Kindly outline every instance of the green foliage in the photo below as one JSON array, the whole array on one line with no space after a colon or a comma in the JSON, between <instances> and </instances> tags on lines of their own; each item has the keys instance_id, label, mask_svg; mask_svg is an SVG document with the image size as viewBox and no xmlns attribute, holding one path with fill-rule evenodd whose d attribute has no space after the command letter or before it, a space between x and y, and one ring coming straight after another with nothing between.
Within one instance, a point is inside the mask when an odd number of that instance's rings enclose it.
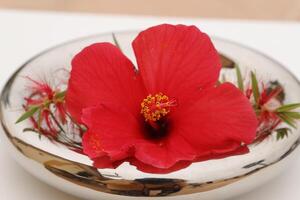
<instances>
[{"instance_id":1,"label":"green foliage","mask_svg":"<svg viewBox=\"0 0 300 200\"><path fill-rule=\"evenodd\" d=\"M283 121L289 125L295 128L296 128L296 120L299 120L300 118L300 113L298 112L292 111L300 107L300 103L292 103L294 104L289 104L283 105L277 109L276 110L277 116Z\"/></svg>"},{"instance_id":2,"label":"green foliage","mask_svg":"<svg viewBox=\"0 0 300 200\"><path fill-rule=\"evenodd\" d=\"M49 107L51 103L53 103L52 101L46 100L42 104L31 106L29 108L26 112L21 115L15 123L19 123L31 117L37 112L39 111L38 116L38 126L40 126L41 120L41 113L43 109ZM66 92L67 91L62 91L60 92L59 92L54 95L54 99L57 101L64 101L65 96Z\"/></svg>"},{"instance_id":3,"label":"green foliage","mask_svg":"<svg viewBox=\"0 0 300 200\"><path fill-rule=\"evenodd\" d=\"M119 43L115 35L115 33L112 33L112 35L113 41L116 46L117 47L121 50Z\"/></svg>"},{"instance_id":4,"label":"green foliage","mask_svg":"<svg viewBox=\"0 0 300 200\"><path fill-rule=\"evenodd\" d=\"M283 105L277 109L276 108L276 112L284 112L293 110L300 107L300 103L292 103L294 104L289 104Z\"/></svg>"},{"instance_id":5,"label":"green foliage","mask_svg":"<svg viewBox=\"0 0 300 200\"><path fill-rule=\"evenodd\" d=\"M33 116L40 108L40 106L33 106L29 108L28 111L27 111L21 115L15 123L18 123L27 119Z\"/></svg>"},{"instance_id":6,"label":"green foliage","mask_svg":"<svg viewBox=\"0 0 300 200\"><path fill-rule=\"evenodd\" d=\"M259 103L259 99L260 93L258 85L258 82L255 74L253 74L255 73L251 71L251 76L252 90L254 98L256 105Z\"/></svg>"},{"instance_id":7,"label":"green foliage","mask_svg":"<svg viewBox=\"0 0 300 200\"><path fill-rule=\"evenodd\" d=\"M55 97L57 99L64 99L66 92L67 91L62 91L57 93L56 92Z\"/></svg>"},{"instance_id":8,"label":"green foliage","mask_svg":"<svg viewBox=\"0 0 300 200\"><path fill-rule=\"evenodd\" d=\"M243 79L240 69L238 65L235 65L236 70L237 80L238 87L243 93L244 91L244 86Z\"/></svg>"},{"instance_id":9,"label":"green foliage","mask_svg":"<svg viewBox=\"0 0 300 200\"><path fill-rule=\"evenodd\" d=\"M280 128L275 130L277 134L276 137L277 140L280 140L286 138L284 137L288 137L289 132L291 132L291 129L287 128Z\"/></svg>"},{"instance_id":10,"label":"green foliage","mask_svg":"<svg viewBox=\"0 0 300 200\"><path fill-rule=\"evenodd\" d=\"M294 128L296 128L295 121L293 118L288 115L287 115L284 113L278 113L277 116L284 122Z\"/></svg>"},{"instance_id":11,"label":"green foliage","mask_svg":"<svg viewBox=\"0 0 300 200\"><path fill-rule=\"evenodd\" d=\"M290 117L291 118L296 119L300 119L300 113L298 112L284 112L285 114L286 115Z\"/></svg>"}]
</instances>

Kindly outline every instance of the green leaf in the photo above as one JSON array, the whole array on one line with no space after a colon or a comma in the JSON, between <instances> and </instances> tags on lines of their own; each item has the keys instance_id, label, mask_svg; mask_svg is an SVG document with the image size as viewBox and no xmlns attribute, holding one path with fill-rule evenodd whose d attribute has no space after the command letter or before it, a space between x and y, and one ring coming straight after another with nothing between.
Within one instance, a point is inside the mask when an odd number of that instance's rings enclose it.
<instances>
[{"instance_id":1,"label":"green leaf","mask_svg":"<svg viewBox=\"0 0 300 200\"><path fill-rule=\"evenodd\" d=\"M275 130L277 134L276 137L277 140L284 139L284 137L288 137L288 135L291 130L292 129L286 128L280 128Z\"/></svg>"},{"instance_id":2,"label":"green leaf","mask_svg":"<svg viewBox=\"0 0 300 200\"><path fill-rule=\"evenodd\" d=\"M292 104L287 104L282 106L277 109L276 108L276 112L284 112L288 111L293 110L300 107L300 103L294 103Z\"/></svg>"},{"instance_id":3,"label":"green leaf","mask_svg":"<svg viewBox=\"0 0 300 200\"><path fill-rule=\"evenodd\" d=\"M33 128L25 128L24 127L23 132L32 132L39 133L39 131Z\"/></svg>"},{"instance_id":4,"label":"green leaf","mask_svg":"<svg viewBox=\"0 0 300 200\"><path fill-rule=\"evenodd\" d=\"M121 50L119 43L115 35L115 33L112 33L113 40L116 46Z\"/></svg>"},{"instance_id":5,"label":"green leaf","mask_svg":"<svg viewBox=\"0 0 300 200\"><path fill-rule=\"evenodd\" d=\"M63 91L59 92L55 94L55 98L57 98L61 99L65 97L66 91Z\"/></svg>"},{"instance_id":6,"label":"green leaf","mask_svg":"<svg viewBox=\"0 0 300 200\"><path fill-rule=\"evenodd\" d=\"M235 65L237 78L238 87L243 93L244 91L244 86L243 79L240 69L238 65Z\"/></svg>"},{"instance_id":7,"label":"green leaf","mask_svg":"<svg viewBox=\"0 0 300 200\"><path fill-rule=\"evenodd\" d=\"M300 113L296 112L281 112L291 118L296 119L300 119Z\"/></svg>"},{"instance_id":8,"label":"green leaf","mask_svg":"<svg viewBox=\"0 0 300 200\"><path fill-rule=\"evenodd\" d=\"M293 127L294 128L296 128L295 124L294 119L288 116L283 113L278 113L278 117L287 124Z\"/></svg>"},{"instance_id":9,"label":"green leaf","mask_svg":"<svg viewBox=\"0 0 300 200\"><path fill-rule=\"evenodd\" d=\"M42 134L36 129L32 128L27 128L23 129L23 132L34 132L38 134L39 139L41 139Z\"/></svg>"},{"instance_id":10,"label":"green leaf","mask_svg":"<svg viewBox=\"0 0 300 200\"><path fill-rule=\"evenodd\" d=\"M40 130L42 121L42 109L40 109L38 113L38 119L37 123L38 127L38 130Z\"/></svg>"},{"instance_id":11,"label":"green leaf","mask_svg":"<svg viewBox=\"0 0 300 200\"><path fill-rule=\"evenodd\" d=\"M16 122L15 122L16 124L27 119L28 118L34 115L40 108L39 106L32 106L29 110L22 114Z\"/></svg>"},{"instance_id":12,"label":"green leaf","mask_svg":"<svg viewBox=\"0 0 300 200\"><path fill-rule=\"evenodd\" d=\"M255 73L251 71L251 78L252 88L254 99L256 104L258 104L259 100L259 91L258 82L255 74L253 74Z\"/></svg>"}]
</instances>

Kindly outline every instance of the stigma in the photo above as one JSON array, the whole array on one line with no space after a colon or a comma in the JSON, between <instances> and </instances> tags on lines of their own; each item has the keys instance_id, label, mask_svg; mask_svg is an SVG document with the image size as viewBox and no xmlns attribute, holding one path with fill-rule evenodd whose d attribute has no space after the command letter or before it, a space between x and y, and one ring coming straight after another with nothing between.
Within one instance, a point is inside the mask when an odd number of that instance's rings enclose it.
<instances>
[{"instance_id":1,"label":"stigma","mask_svg":"<svg viewBox=\"0 0 300 200\"><path fill-rule=\"evenodd\" d=\"M141 104L141 113L144 117L146 122L147 121L154 122L159 120L165 116L170 112L172 106L173 107L177 105L177 104L176 100L173 98L170 99L169 97L164 94L160 92L154 95L149 95L144 99L143 100Z\"/></svg>"}]
</instances>

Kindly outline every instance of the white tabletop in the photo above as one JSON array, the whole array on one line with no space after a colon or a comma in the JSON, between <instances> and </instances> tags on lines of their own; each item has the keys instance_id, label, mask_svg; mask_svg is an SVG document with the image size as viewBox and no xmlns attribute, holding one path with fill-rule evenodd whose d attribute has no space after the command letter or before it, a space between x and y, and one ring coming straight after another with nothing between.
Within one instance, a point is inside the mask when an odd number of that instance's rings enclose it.
<instances>
[{"instance_id":1,"label":"white tabletop","mask_svg":"<svg viewBox=\"0 0 300 200\"><path fill-rule=\"evenodd\" d=\"M261 21L239 21L196 19L168 18L141 17L108 15L70 14L65 13L35 12L24 12L8 10L0 10L0 85L2 86L11 73L26 60L44 49L65 41L79 37L102 32L107 32L132 29L140 29L153 25L163 23L175 23L194 24L200 27L204 31L210 34L239 42L259 50L276 59L288 67L300 79L300 23L296 23ZM76 200L76 198L59 191L39 181L27 173L15 162L10 157L0 142L0 170L1 174L0 183L0 200ZM281 200L285 199L294 200L300 199L300 151L297 155L292 166L281 175L264 186L250 193L237 198L234 200Z\"/></svg>"}]
</instances>

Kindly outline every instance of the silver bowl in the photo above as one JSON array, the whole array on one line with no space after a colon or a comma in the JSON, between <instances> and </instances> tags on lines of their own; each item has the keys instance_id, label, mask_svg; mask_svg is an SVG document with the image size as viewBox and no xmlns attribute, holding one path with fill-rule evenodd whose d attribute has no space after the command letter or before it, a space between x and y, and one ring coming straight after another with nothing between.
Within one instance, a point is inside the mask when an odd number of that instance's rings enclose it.
<instances>
[{"instance_id":1,"label":"silver bowl","mask_svg":"<svg viewBox=\"0 0 300 200\"><path fill-rule=\"evenodd\" d=\"M294 150L298 147L300 133L299 129L293 129L293 133L281 140L277 141L275 135L270 136L262 142L250 146L250 153L226 158L195 163L187 168L168 174L150 174L139 171L133 166L125 163L116 169L97 169L92 166L92 162L88 157L73 151L61 144L53 143L43 136L39 138L35 132L23 132L24 128L30 126L29 122L23 122L19 124L15 124L16 119L21 115L24 94L25 76L29 76L36 80L44 76L49 77L57 70L63 68L69 69L72 57L84 47L95 42L113 42L116 37L123 52L133 61L135 60L131 46L131 42L138 32L125 32L113 34L103 34L79 39L55 47L45 51L30 59L11 76L2 90L1 97L0 117L2 126L1 139L6 148L23 167L29 172L50 185L73 195L86 199L136 199L140 198L147 199L162 199L167 197L171 199L182 199L213 200L226 199L249 191L263 184L284 170L288 163L293 160ZM300 102L300 85L297 79L286 69L282 65L270 58L252 49L233 42L213 37L213 42L220 54L224 56L223 63L229 67L222 72L230 76L233 72L229 69L233 62L238 64L243 72L255 70L261 79L281 81L285 89L287 102Z\"/></svg>"}]
</instances>

